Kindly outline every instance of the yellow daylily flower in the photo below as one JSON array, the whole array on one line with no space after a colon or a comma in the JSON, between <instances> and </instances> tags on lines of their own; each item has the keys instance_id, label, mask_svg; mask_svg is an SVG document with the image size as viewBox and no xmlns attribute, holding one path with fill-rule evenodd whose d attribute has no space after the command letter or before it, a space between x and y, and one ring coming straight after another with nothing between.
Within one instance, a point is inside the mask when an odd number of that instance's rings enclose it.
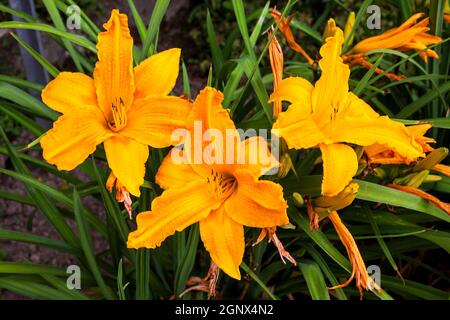
<instances>
[{"instance_id":1,"label":"yellow daylily flower","mask_svg":"<svg viewBox=\"0 0 450 320\"><path fill-rule=\"evenodd\" d=\"M348 42L349 45L351 45L353 41L354 35L351 35L351 31L352 31L355 21L355 12L352 11L348 16L344 29L344 40Z\"/></svg>"},{"instance_id":2,"label":"yellow daylily flower","mask_svg":"<svg viewBox=\"0 0 450 320\"><path fill-rule=\"evenodd\" d=\"M229 156L235 161L224 163L195 162L190 161L178 163L173 160L172 153L185 154L190 158L190 147L185 147L183 151L175 147L163 161L156 175L156 181L165 191L151 203L151 211L139 213L137 217L137 230L130 233L127 244L129 248L156 248L169 236L199 221L201 238L214 263L230 276L236 279L241 279L239 268L243 257L245 244L244 239L244 226L259 228L271 228L289 223L286 212L287 204L283 197L283 191L281 185L265 180L259 180L261 174L279 164L273 158L264 139L260 137L254 137L241 141L238 134L231 151L228 146L214 141L214 152L235 152ZM194 121L201 121L203 130L214 129L225 135L227 130L238 133L227 111L222 107L223 93L207 86L200 93L193 104L193 108L188 120L194 128ZM258 150L270 159L270 166L264 161L242 161L248 156L258 154Z\"/></svg>"},{"instance_id":3,"label":"yellow daylily flower","mask_svg":"<svg viewBox=\"0 0 450 320\"><path fill-rule=\"evenodd\" d=\"M336 27L337 28L335 20L332 18L330 18L327 22L327 23L324 30L323 35L322 37L324 41L329 37L334 35L336 31Z\"/></svg>"},{"instance_id":4,"label":"yellow daylily flower","mask_svg":"<svg viewBox=\"0 0 450 320\"><path fill-rule=\"evenodd\" d=\"M368 146L364 148L369 164L409 164L413 161L418 160L413 158L406 158L401 155L394 150L390 148L386 145L380 144L374 144ZM405 128L411 133L415 140L422 148L423 152L430 152L434 150L428 143L435 143L435 140L424 136L426 132L433 126L429 124L424 124L420 125L409 126Z\"/></svg>"},{"instance_id":5,"label":"yellow daylily flower","mask_svg":"<svg viewBox=\"0 0 450 320\"><path fill-rule=\"evenodd\" d=\"M378 49L392 49L400 51L407 51L412 50L419 51L424 50L419 56L426 62L428 61L428 57L439 59L439 57L435 51L430 49L426 49L427 46L441 42L442 38L426 33L430 30L428 26L430 19L426 18L418 22L416 21L424 15L423 13L417 13L412 16L400 26L389 30L380 35L367 38L356 44L347 55L351 55L364 54L371 50Z\"/></svg>"},{"instance_id":6,"label":"yellow daylily flower","mask_svg":"<svg viewBox=\"0 0 450 320\"><path fill-rule=\"evenodd\" d=\"M322 73L320 78L314 86L308 81L299 77L291 77L283 80L276 91L271 95L270 100L280 99L292 103L287 111L280 113L278 120L274 123L273 128L278 130L279 136L283 137L290 148L303 149L319 147L322 153L324 172L322 187L322 195L334 196L343 190L357 172L358 164L356 153L349 144L366 146L378 143L385 144L407 159L415 159L423 155L421 147L404 125L391 120L386 116L381 116L362 100L349 91L348 83L350 72L348 65L344 64L340 56L343 42L343 33L341 29L337 28L335 35L328 38L320 51L322 58L319 62Z\"/></svg>"},{"instance_id":7,"label":"yellow daylily flower","mask_svg":"<svg viewBox=\"0 0 450 320\"><path fill-rule=\"evenodd\" d=\"M179 70L180 49L171 49L152 56L133 68L132 48L133 42L128 26L128 17L113 9L109 21L103 25L105 31L99 34L97 46L98 52L98 61L95 66L93 77L80 73L62 72L43 89L42 98L46 105L62 114L40 141L45 160L57 166L59 170L72 170L84 161L95 150L97 145L103 143L109 165L114 175L129 192L137 197L141 194L139 188L144 181L145 167L149 152L148 146L159 148L171 146L171 134L174 129L185 126L185 119L192 108L188 102L182 98L167 96L174 87Z\"/></svg>"}]
</instances>

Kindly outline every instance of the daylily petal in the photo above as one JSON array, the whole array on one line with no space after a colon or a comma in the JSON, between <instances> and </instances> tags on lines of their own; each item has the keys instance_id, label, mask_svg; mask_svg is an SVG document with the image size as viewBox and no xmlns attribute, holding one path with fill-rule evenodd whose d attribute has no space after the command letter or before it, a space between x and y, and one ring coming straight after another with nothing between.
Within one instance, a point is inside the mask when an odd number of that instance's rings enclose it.
<instances>
[{"instance_id":1,"label":"daylily petal","mask_svg":"<svg viewBox=\"0 0 450 320\"><path fill-rule=\"evenodd\" d=\"M337 114L336 118L354 117L361 117L366 116L372 118L378 118L379 114L373 110L373 108L364 101L351 92L350 91L347 100L347 104L340 109Z\"/></svg>"},{"instance_id":2,"label":"daylily petal","mask_svg":"<svg viewBox=\"0 0 450 320\"><path fill-rule=\"evenodd\" d=\"M117 178L126 188L130 193L136 196L140 196L140 186L144 183L145 168L145 164L148 158L149 153L148 146L137 141L121 135L116 135L104 141L104 146L108 164L113 173Z\"/></svg>"},{"instance_id":3,"label":"daylily petal","mask_svg":"<svg viewBox=\"0 0 450 320\"><path fill-rule=\"evenodd\" d=\"M207 87L201 90L194 103L192 111L187 122L193 126L193 121L202 121L202 125L203 131L211 128L221 130L225 135L226 129L230 129L235 130L235 126L227 110L223 108L222 104L221 104L224 98L221 92L211 87Z\"/></svg>"},{"instance_id":4,"label":"daylily petal","mask_svg":"<svg viewBox=\"0 0 450 320\"><path fill-rule=\"evenodd\" d=\"M289 148L293 148L297 149L314 147L326 140L326 136L322 132L316 123L311 117L310 110L302 105L292 104L286 112L280 113L278 119L273 125L274 133L281 137L283 137Z\"/></svg>"},{"instance_id":5,"label":"daylily petal","mask_svg":"<svg viewBox=\"0 0 450 320\"><path fill-rule=\"evenodd\" d=\"M326 43L321 47L320 52L322 59L318 62L322 72L320 79L316 83L312 95L312 105L314 113L318 115L325 121L329 120L332 113L340 109L341 106L345 105L349 90L348 83L350 72L348 65L344 64L341 55L343 40L343 33L341 29L337 28L334 36L326 38Z\"/></svg>"},{"instance_id":6,"label":"daylily petal","mask_svg":"<svg viewBox=\"0 0 450 320\"><path fill-rule=\"evenodd\" d=\"M164 189L179 187L183 186L190 182L198 180L204 178L194 171L192 167L189 163L183 163L181 162L184 158L184 151L174 147L164 159L159 168L155 178L156 182ZM176 156L180 162L174 161Z\"/></svg>"},{"instance_id":7,"label":"daylily petal","mask_svg":"<svg viewBox=\"0 0 450 320\"><path fill-rule=\"evenodd\" d=\"M239 267L242 261L245 247L244 228L242 225L236 222L227 215L222 204L218 209L214 210L204 219L200 221L200 235L206 249L210 254L211 258L219 267L221 269L231 277L240 280L241 278Z\"/></svg>"},{"instance_id":8,"label":"daylily petal","mask_svg":"<svg viewBox=\"0 0 450 320\"><path fill-rule=\"evenodd\" d=\"M300 77L288 77L290 78L283 79L274 91L270 97L269 102L273 102L277 100L288 101L288 102L303 105L311 110L311 96L314 86L308 81Z\"/></svg>"},{"instance_id":9,"label":"daylily petal","mask_svg":"<svg viewBox=\"0 0 450 320\"><path fill-rule=\"evenodd\" d=\"M83 106L97 106L97 100L94 82L92 78L82 73L61 72L56 78L49 82L42 92L41 96L44 103L52 109L61 113L64 113L72 111L77 111L78 107Z\"/></svg>"},{"instance_id":10,"label":"daylily petal","mask_svg":"<svg viewBox=\"0 0 450 320\"><path fill-rule=\"evenodd\" d=\"M430 152L434 150L432 147L427 144L431 143L435 143L436 141L432 138L426 137L425 134L432 126L431 124L422 124L418 125L414 125L406 127L409 132L413 135L415 141L421 145L423 152Z\"/></svg>"},{"instance_id":11,"label":"daylily petal","mask_svg":"<svg viewBox=\"0 0 450 320\"><path fill-rule=\"evenodd\" d=\"M211 211L216 209L220 206L220 202L207 191L208 186L206 180L202 181L194 181L179 188L171 188L163 192L163 194L152 201L152 211L138 214L137 219L137 230L129 234L127 246L130 248L154 248L160 246L163 240L177 231L181 231L193 224L206 218Z\"/></svg>"},{"instance_id":12,"label":"daylily petal","mask_svg":"<svg viewBox=\"0 0 450 320\"><path fill-rule=\"evenodd\" d=\"M97 145L101 143L113 133L107 127L105 120L101 111L95 106L78 106L75 112L71 112L61 116L54 122L52 130L51 128L40 141L43 151L43 156L46 161L57 166L58 170L72 170L84 161L89 155L95 151Z\"/></svg>"},{"instance_id":13,"label":"daylily petal","mask_svg":"<svg viewBox=\"0 0 450 320\"><path fill-rule=\"evenodd\" d=\"M138 66L134 68L135 84L136 89L135 94L135 99L145 98L154 95L161 95L166 96L174 89L179 72L179 68L181 49L173 48L153 55L142 62Z\"/></svg>"},{"instance_id":14,"label":"daylily petal","mask_svg":"<svg viewBox=\"0 0 450 320\"><path fill-rule=\"evenodd\" d=\"M172 133L177 129L182 128L186 128L186 119L191 111L191 103L184 99L178 97L168 96L155 96L144 99L136 100L127 114L127 125L119 132L123 135L134 139L144 144L157 148L162 148L182 142L180 141L172 141Z\"/></svg>"},{"instance_id":15,"label":"daylily petal","mask_svg":"<svg viewBox=\"0 0 450 320\"><path fill-rule=\"evenodd\" d=\"M103 26L106 31L99 33L97 46L98 52L98 61L95 66L94 73L94 79L99 106L103 111L107 119L111 119L112 105L119 106L123 105L126 111L130 107L133 101L134 88L133 61L132 53L133 41L128 26L128 17L124 14L120 14L118 10L113 9L109 20Z\"/></svg>"},{"instance_id":16,"label":"daylily petal","mask_svg":"<svg viewBox=\"0 0 450 320\"><path fill-rule=\"evenodd\" d=\"M237 169L234 174L237 180L237 189L225 203L225 210L230 217L237 222L243 225L251 227L265 228L288 224L289 220L286 213L287 204L283 197L283 189L280 185L270 181L258 180L249 170L241 169Z\"/></svg>"},{"instance_id":17,"label":"daylily petal","mask_svg":"<svg viewBox=\"0 0 450 320\"><path fill-rule=\"evenodd\" d=\"M343 119L337 119L331 122L324 130L328 135L330 139L336 142L343 142L356 144L362 146L368 146L377 143L386 145L408 159L413 160L419 157L423 156L422 150L419 144L415 141L413 137L403 124L394 121L385 116L374 118L366 116L355 118L347 117Z\"/></svg>"},{"instance_id":18,"label":"daylily petal","mask_svg":"<svg viewBox=\"0 0 450 320\"><path fill-rule=\"evenodd\" d=\"M351 147L344 144L320 144L321 154L322 152L323 168L324 174L322 184L322 194L328 196L334 196L340 193L348 184L356 173L358 168L358 163L356 155L354 151Z\"/></svg>"},{"instance_id":19,"label":"daylily petal","mask_svg":"<svg viewBox=\"0 0 450 320\"><path fill-rule=\"evenodd\" d=\"M240 138L233 122L227 110L222 107L223 95L220 91L210 87L206 87L205 89L201 90L193 105L192 111L187 120L190 133L190 140L185 142L185 149L192 164L201 160L203 163L214 164L215 169L220 171L224 170L232 172L234 167L230 162L235 163L236 150L235 145L239 146ZM231 141L232 151L227 146L227 141ZM223 163L229 163L224 166Z\"/></svg>"},{"instance_id":20,"label":"daylily petal","mask_svg":"<svg viewBox=\"0 0 450 320\"><path fill-rule=\"evenodd\" d=\"M246 169L250 170L255 177L259 177L267 172L271 169L279 166L279 163L270 151L267 141L262 137L258 136L254 136L247 139L241 142L239 155L239 159L238 163L241 164L238 168Z\"/></svg>"},{"instance_id":21,"label":"daylily petal","mask_svg":"<svg viewBox=\"0 0 450 320\"><path fill-rule=\"evenodd\" d=\"M415 26L413 26L419 18L423 16L423 13L418 13L412 16L399 27L397 28L393 28L377 36L367 38L355 45L352 51L356 53L361 52L366 52L374 49L378 49L382 48L386 49L399 47L409 42L413 37L422 32L426 32L428 29L422 26L428 24L428 20L424 19Z\"/></svg>"}]
</instances>

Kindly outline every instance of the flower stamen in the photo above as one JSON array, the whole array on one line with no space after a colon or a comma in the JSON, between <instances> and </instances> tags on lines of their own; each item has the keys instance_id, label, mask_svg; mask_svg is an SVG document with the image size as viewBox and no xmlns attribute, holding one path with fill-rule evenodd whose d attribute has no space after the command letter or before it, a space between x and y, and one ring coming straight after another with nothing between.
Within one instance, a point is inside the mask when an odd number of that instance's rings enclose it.
<instances>
[{"instance_id":1,"label":"flower stamen","mask_svg":"<svg viewBox=\"0 0 450 320\"><path fill-rule=\"evenodd\" d=\"M114 131L118 131L124 127L126 126L127 120L126 110L123 99L120 97L116 97L116 101L112 103L111 104L111 111L112 109L111 117L108 122L108 126Z\"/></svg>"}]
</instances>

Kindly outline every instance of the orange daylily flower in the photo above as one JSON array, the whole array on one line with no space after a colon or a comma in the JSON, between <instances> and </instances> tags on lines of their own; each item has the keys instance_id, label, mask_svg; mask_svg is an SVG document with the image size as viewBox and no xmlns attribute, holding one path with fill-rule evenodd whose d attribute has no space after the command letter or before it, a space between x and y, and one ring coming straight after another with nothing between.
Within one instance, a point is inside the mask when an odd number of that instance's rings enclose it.
<instances>
[{"instance_id":1,"label":"orange daylily flower","mask_svg":"<svg viewBox=\"0 0 450 320\"><path fill-rule=\"evenodd\" d=\"M216 141L212 143L214 147L214 153L231 153L230 157L235 160L227 164L189 161L182 163L175 163L171 154L175 152L191 158L191 148L185 144L184 150L174 148L163 161L156 176L156 181L165 191L152 202L151 211L139 213L137 217L137 230L129 234L128 248L156 248L169 236L199 221L201 238L214 263L230 276L236 279L241 277L239 269L244 253L244 226L259 228L270 228L287 224L288 220L286 212L287 204L283 197L282 186L273 182L259 179L263 172L278 164L271 155L265 140L259 137L254 137L241 141L238 134L231 152L228 147ZM203 129L215 129L222 133L228 130L237 131L228 113L222 106L223 94L215 89L208 87L201 91L193 104L193 108L189 118L189 124L199 120ZM250 155L258 154L257 145L271 161L267 167L266 160L253 162L236 160Z\"/></svg>"},{"instance_id":2,"label":"orange daylily flower","mask_svg":"<svg viewBox=\"0 0 450 320\"><path fill-rule=\"evenodd\" d=\"M381 144L373 144L364 148L369 164L409 164L418 159L409 159L401 155L394 150L385 145ZM419 125L410 126L406 127L412 135L414 139L422 148L423 152L430 152L434 150L428 143L435 143L435 140L424 136L427 131L433 126L429 124L423 124Z\"/></svg>"},{"instance_id":3,"label":"orange daylily flower","mask_svg":"<svg viewBox=\"0 0 450 320\"><path fill-rule=\"evenodd\" d=\"M445 0L444 13L444 17L443 17L446 23L450 23L450 5L449 0Z\"/></svg>"},{"instance_id":4,"label":"orange daylily flower","mask_svg":"<svg viewBox=\"0 0 450 320\"><path fill-rule=\"evenodd\" d=\"M135 196L141 195L139 188L144 181L145 167L149 152L148 146L159 148L171 146L171 132L176 128L185 126L185 119L190 111L190 104L186 100L176 97L166 96L173 90L179 70L180 49L171 49L152 56L133 68L132 46L133 42L128 26L128 17L113 9L109 21L103 25L105 31L99 34L97 46L98 52L98 61L95 67L93 77L80 73L62 72L46 86L42 93L42 98L46 105L62 114L53 126L40 141L45 160L57 166L59 170L72 170L84 161L95 150L97 145L103 143L109 167L125 189Z\"/></svg>"},{"instance_id":5,"label":"orange daylily flower","mask_svg":"<svg viewBox=\"0 0 450 320\"><path fill-rule=\"evenodd\" d=\"M429 18L424 19L416 23L417 20L423 16L423 13L417 13L411 17L400 26L389 30L380 35L367 38L357 44L347 53L343 56L344 62L349 64L351 68L356 65L361 65L369 70L373 65L365 59L366 52L376 49L392 49L400 51L408 51L412 50L419 51L425 50L418 55L427 63L429 57L439 60L439 57L435 51L431 49L426 49L427 46L441 42L442 38L426 33L428 30ZM398 81L404 79L405 76L392 73L385 73L381 68L376 68L375 71L378 74L383 74L389 79Z\"/></svg>"},{"instance_id":6,"label":"orange daylily flower","mask_svg":"<svg viewBox=\"0 0 450 320\"><path fill-rule=\"evenodd\" d=\"M381 294L381 289L378 285L369 275L366 268L364 261L353 237L340 218L336 211L332 211L328 216L334 227L349 256L349 259L353 267L352 273L349 279L344 283L331 288L329 289L334 289L341 288L347 286L356 276L356 284L362 299L362 289L369 290L371 291L376 290Z\"/></svg>"},{"instance_id":7,"label":"orange daylily flower","mask_svg":"<svg viewBox=\"0 0 450 320\"><path fill-rule=\"evenodd\" d=\"M273 79L274 91L278 87L282 80L283 76L283 65L284 61L283 54L281 47L275 35L274 35L271 42L269 46L269 56L273 75ZM273 106L273 115L275 119L279 116L278 115L282 110L282 101L274 101ZM269 40L272 35L271 31L269 34Z\"/></svg>"},{"instance_id":8,"label":"orange daylily flower","mask_svg":"<svg viewBox=\"0 0 450 320\"><path fill-rule=\"evenodd\" d=\"M351 183L337 195L332 197L322 196L312 200L308 198L307 203L307 210L310 221L310 228L316 231L319 227L319 218L328 217L332 223L336 231L348 254L353 270L349 279L344 283L334 287L329 289L341 288L347 286L356 276L356 284L362 299L362 289L369 290L377 289L380 293L380 288L368 274L364 261L353 237L340 218L337 211L350 205L354 200L359 189L359 185L355 183Z\"/></svg>"},{"instance_id":9,"label":"orange daylily flower","mask_svg":"<svg viewBox=\"0 0 450 320\"><path fill-rule=\"evenodd\" d=\"M284 264L286 264L285 258L294 265L295 265L296 267L297 263L296 261L284 247L282 243L278 238L276 234L276 227L271 227L273 228L264 228L253 245L254 246L258 244L267 237L268 239L268 243L272 242L275 246L277 249L281 259Z\"/></svg>"},{"instance_id":10,"label":"orange daylily flower","mask_svg":"<svg viewBox=\"0 0 450 320\"><path fill-rule=\"evenodd\" d=\"M436 164L436 165L432 167L432 170L439 172L449 177L450 177L450 166L449 166L442 164Z\"/></svg>"},{"instance_id":11,"label":"orange daylily flower","mask_svg":"<svg viewBox=\"0 0 450 320\"><path fill-rule=\"evenodd\" d=\"M434 196L420 189L409 186L399 185L395 184L390 184L386 185L392 188L418 196L432 203L436 206L444 211L448 214L450 214L450 204L444 202L440 200Z\"/></svg>"},{"instance_id":12,"label":"orange daylily flower","mask_svg":"<svg viewBox=\"0 0 450 320\"><path fill-rule=\"evenodd\" d=\"M290 23L293 17L293 16L288 17L288 19L282 18L282 14L274 8L269 11L276 23L281 19L282 19L279 25L279 29L280 29L290 48L304 56L310 65L314 65L314 61L306 52L295 40L293 33L290 27Z\"/></svg>"},{"instance_id":13,"label":"orange daylily flower","mask_svg":"<svg viewBox=\"0 0 450 320\"><path fill-rule=\"evenodd\" d=\"M346 56L365 55L368 51L376 49L392 49L400 51L406 51L413 50L418 51L425 50L420 53L420 57L426 62L428 61L428 57L439 59L439 57L435 51L427 48L427 46L441 42L442 38L426 33L430 30L428 26L430 19L426 18L418 22L416 21L424 15L423 13L417 13L412 16L400 26L389 30L380 35L371 37L363 40L354 46Z\"/></svg>"},{"instance_id":14,"label":"orange daylily flower","mask_svg":"<svg viewBox=\"0 0 450 320\"><path fill-rule=\"evenodd\" d=\"M106 182L106 189L110 192L112 193L114 188L116 189L116 201L122 203L124 203L124 205L129 215L130 221L132 218L132 201L129 193L125 186L115 177L113 173L110 173L110 174Z\"/></svg>"},{"instance_id":15,"label":"orange daylily flower","mask_svg":"<svg viewBox=\"0 0 450 320\"><path fill-rule=\"evenodd\" d=\"M403 124L391 120L386 116L381 116L362 100L349 91L348 83L350 72L348 65L344 64L340 56L343 42L343 33L341 29L337 28L335 35L328 38L320 51L322 58L319 62L322 73L320 78L314 86L307 80L299 77L293 77L284 79L278 88L270 97L270 102L279 99L292 103L287 111L280 114L272 128L278 129L278 135L284 138L289 148L302 149L319 147L322 153L324 172L322 187L322 195L334 196L343 190L357 172L358 164L356 153L349 144L367 146L376 143L385 144L407 159L415 159L423 155L420 145L414 141L413 137Z\"/></svg>"}]
</instances>

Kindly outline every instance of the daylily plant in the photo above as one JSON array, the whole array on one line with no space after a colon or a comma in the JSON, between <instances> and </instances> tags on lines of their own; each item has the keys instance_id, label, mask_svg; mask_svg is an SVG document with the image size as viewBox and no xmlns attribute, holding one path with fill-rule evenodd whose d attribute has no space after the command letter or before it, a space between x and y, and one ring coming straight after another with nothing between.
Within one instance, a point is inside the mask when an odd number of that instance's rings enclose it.
<instances>
[{"instance_id":1,"label":"daylily plant","mask_svg":"<svg viewBox=\"0 0 450 320\"><path fill-rule=\"evenodd\" d=\"M186 161L179 163L173 160L173 152L189 154L190 146L181 151L175 147L163 161L156 176L156 181L165 191L152 202L151 211L139 213L137 217L137 230L129 234L128 248L154 248L160 246L163 240L177 231L181 231L199 221L201 238L214 263L230 276L236 279L241 279L239 268L243 257L245 244L244 237L244 226L259 228L271 228L289 223L286 212L287 204L283 197L282 186L273 182L259 179L264 172L277 165L277 161L272 156L264 139L260 137L254 137L241 141L236 141L237 153L230 156L238 160L228 164ZM191 122L200 121L204 129L217 129L225 135L226 128L235 132L235 127L226 110L222 108L223 93L208 87L201 91L193 104L193 109L189 118ZM256 147L263 151L269 161L249 161L242 158L259 152ZM216 152L230 152L224 144L215 143ZM188 155L186 159L192 158Z\"/></svg>"},{"instance_id":2,"label":"daylily plant","mask_svg":"<svg viewBox=\"0 0 450 320\"><path fill-rule=\"evenodd\" d=\"M356 154L350 144L368 146L377 143L386 145L407 159L415 159L423 155L422 149L403 124L391 120L386 116L381 116L362 100L349 91L348 83L350 72L348 65L344 64L341 57L341 53L343 41L343 33L341 29L337 28L334 36L328 38L320 51L322 58L319 62L322 73L320 79L313 85L305 79L298 77L285 78L271 96L270 101L283 100L291 103L287 111L281 113L273 126L284 139L289 147L296 149L321 148L324 172L322 187L322 195L335 196L345 188L357 171L358 161Z\"/></svg>"},{"instance_id":3,"label":"daylily plant","mask_svg":"<svg viewBox=\"0 0 450 320\"><path fill-rule=\"evenodd\" d=\"M59 170L72 170L83 162L92 153L96 150L96 146L103 143L108 163L114 178L121 183L121 190L125 189L135 196L140 196L140 187L144 180L145 166L149 153L149 146L160 148L172 146L171 135L173 130L185 126L185 120L192 106L185 100L177 97L167 96L173 90L179 70L180 49L172 49L153 55L134 68L132 52L133 40L130 35L127 16L114 9L109 20L103 26L106 31L99 33L97 46L98 52L98 61L95 66L93 77L80 73L62 72L46 86L42 93L42 98L45 104L62 114L40 141L43 151L43 156L48 162L57 166Z\"/></svg>"}]
</instances>

